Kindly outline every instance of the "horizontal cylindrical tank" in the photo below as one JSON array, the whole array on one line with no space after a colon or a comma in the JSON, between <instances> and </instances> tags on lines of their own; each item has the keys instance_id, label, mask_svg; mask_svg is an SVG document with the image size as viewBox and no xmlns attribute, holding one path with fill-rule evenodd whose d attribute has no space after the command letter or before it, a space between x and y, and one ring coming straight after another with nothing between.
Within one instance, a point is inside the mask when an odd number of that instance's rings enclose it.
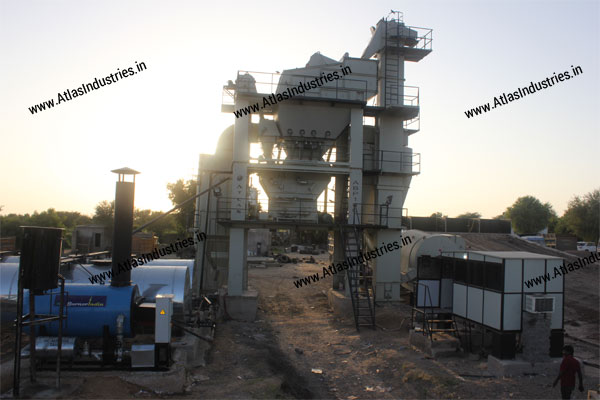
<instances>
[{"instance_id":1,"label":"horizontal cylindrical tank","mask_svg":"<svg viewBox=\"0 0 600 400\"><path fill-rule=\"evenodd\" d=\"M143 265L132 270L132 281L139 286L140 293L144 298L144 302L155 302L157 294L173 294L173 312L175 319L179 319L191 309L191 295L189 271L187 266L167 265L163 266L153 265Z\"/></svg>"},{"instance_id":2,"label":"horizontal cylindrical tank","mask_svg":"<svg viewBox=\"0 0 600 400\"><path fill-rule=\"evenodd\" d=\"M17 276L19 264L17 263L0 263L0 298L11 297L16 296L17 290L18 276Z\"/></svg>"},{"instance_id":3,"label":"horizontal cylindrical tank","mask_svg":"<svg viewBox=\"0 0 600 400\"><path fill-rule=\"evenodd\" d=\"M58 337L54 336L38 336L36 339L36 358L38 357L46 359L56 358L58 351ZM78 354L78 338L74 337L63 336L61 346L61 359L72 359ZM29 356L30 354L29 350L30 346L28 345L22 352L22 356Z\"/></svg>"},{"instance_id":4,"label":"horizontal cylindrical tank","mask_svg":"<svg viewBox=\"0 0 600 400\"><path fill-rule=\"evenodd\" d=\"M146 263L145 265L152 266L187 266L189 271L190 285L191 285L193 279L194 259L157 259L159 260L154 260Z\"/></svg>"},{"instance_id":5,"label":"horizontal cylindrical tank","mask_svg":"<svg viewBox=\"0 0 600 400\"><path fill-rule=\"evenodd\" d=\"M141 295L145 298L144 302L155 302L156 294L174 294L174 318L179 319L191 308L191 292L190 273L187 265L193 264L193 260L170 260L181 265L146 265L135 268L131 271L132 284L137 284ZM18 286L17 276L18 264L12 263L0 263L0 297L2 322L11 321L16 317L16 298ZM99 266L91 264L76 264L69 267L65 266L61 267L61 273L69 283L91 284L90 278L97 274L102 274L110 270L110 265L104 266ZM151 263L163 263L168 260L156 260ZM96 283L91 286L105 286ZM110 284L107 280L106 285Z\"/></svg>"},{"instance_id":6,"label":"horizontal cylindrical tank","mask_svg":"<svg viewBox=\"0 0 600 400\"><path fill-rule=\"evenodd\" d=\"M16 308L18 285L18 263L0 263L0 320L2 324L12 322L16 316Z\"/></svg>"},{"instance_id":7,"label":"horizontal cylindrical tank","mask_svg":"<svg viewBox=\"0 0 600 400\"><path fill-rule=\"evenodd\" d=\"M402 232L403 238L410 238L410 243L404 245L401 250L401 263L402 281L407 282L416 278L417 272L417 261L420 256L428 256L435 257L441 255L442 252L453 251L464 251L466 246L464 239L458 235L440 234L431 234L417 230L407 230Z\"/></svg>"},{"instance_id":8,"label":"horizontal cylindrical tank","mask_svg":"<svg viewBox=\"0 0 600 400\"><path fill-rule=\"evenodd\" d=\"M107 285L98 285L71 283L65 285L65 312L66 318L63 322L63 336L99 337L103 336L103 326L107 326L111 335L117 335L117 318L121 313L124 317L123 332L124 337L133 337L133 329L131 317L136 300L140 297L137 285L118 287ZM36 296L35 301L36 314L46 314L59 315L60 293L57 289L53 294ZM46 334L53 336L58 334L58 321L43 324ZM24 298L24 310L29 310L29 297L27 294Z\"/></svg>"},{"instance_id":9,"label":"horizontal cylindrical tank","mask_svg":"<svg viewBox=\"0 0 600 400\"><path fill-rule=\"evenodd\" d=\"M155 302L156 294L174 294L173 309L174 315L178 318L186 313L190 309L191 305L189 269L186 265L154 265L150 264L137 267L131 270L131 279L134 284L138 285L141 296L143 296L145 302ZM111 270L106 265L105 267L87 264L73 266L70 272L64 276L72 282L89 283L91 275L101 274ZM172 260L175 261L186 261L184 260ZM161 262L161 260L152 262Z\"/></svg>"}]
</instances>

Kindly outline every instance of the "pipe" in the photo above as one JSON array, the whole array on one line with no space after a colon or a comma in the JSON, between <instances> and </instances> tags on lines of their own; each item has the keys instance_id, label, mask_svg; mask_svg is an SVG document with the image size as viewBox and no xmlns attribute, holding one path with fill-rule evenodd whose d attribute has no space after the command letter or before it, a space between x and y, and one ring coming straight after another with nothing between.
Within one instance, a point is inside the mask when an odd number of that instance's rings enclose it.
<instances>
[{"instance_id":1,"label":"pipe","mask_svg":"<svg viewBox=\"0 0 600 400\"><path fill-rule=\"evenodd\" d=\"M123 335L124 315L120 313L117 317L116 321L117 337L116 348L117 346L117 363L118 363L122 362L123 352Z\"/></svg>"},{"instance_id":2,"label":"pipe","mask_svg":"<svg viewBox=\"0 0 600 400\"><path fill-rule=\"evenodd\" d=\"M21 279L22 271L20 265L17 271L18 277L17 308L16 335L13 374L13 397L19 397L20 391L20 381L21 359L21 340L23 316L23 280Z\"/></svg>"},{"instance_id":3,"label":"pipe","mask_svg":"<svg viewBox=\"0 0 600 400\"><path fill-rule=\"evenodd\" d=\"M56 370L56 388L60 390L60 364L62 353L62 344L63 339L62 330L63 326L65 294L65 278L61 274L57 274L60 281L60 295L59 318L57 351Z\"/></svg>"},{"instance_id":4,"label":"pipe","mask_svg":"<svg viewBox=\"0 0 600 400\"><path fill-rule=\"evenodd\" d=\"M201 261L196 259L195 262L196 263L200 262L200 271L198 292L197 294L200 294L203 288L203 282L206 254L207 244L208 240L204 240L202 244L203 248ZM208 230L209 217L210 209L210 197L210 191L207 199L207 203L204 230L205 234ZM209 176L209 187L213 187L211 185L214 173L210 173ZM194 289L193 295L196 295L196 292ZM194 263L194 268L196 266Z\"/></svg>"},{"instance_id":5,"label":"pipe","mask_svg":"<svg viewBox=\"0 0 600 400\"><path fill-rule=\"evenodd\" d=\"M134 204L134 195L135 185L133 182L117 181L116 186L114 213L113 245L112 262L112 274L111 285L116 287L129 286L131 283L131 273L126 264L131 255L132 235Z\"/></svg>"},{"instance_id":6,"label":"pipe","mask_svg":"<svg viewBox=\"0 0 600 400\"><path fill-rule=\"evenodd\" d=\"M202 336L188 329L182 325L178 324L173 321L172 322L175 326L192 335L208 342L211 343L213 342L213 339L209 337Z\"/></svg>"},{"instance_id":7,"label":"pipe","mask_svg":"<svg viewBox=\"0 0 600 400\"><path fill-rule=\"evenodd\" d=\"M35 366L36 362L35 357L35 328L32 323L36 320L35 315L35 298L34 291L31 287L29 290L29 309L28 320L31 324L29 330L30 356L30 378L31 382L36 382L36 371Z\"/></svg>"}]
</instances>

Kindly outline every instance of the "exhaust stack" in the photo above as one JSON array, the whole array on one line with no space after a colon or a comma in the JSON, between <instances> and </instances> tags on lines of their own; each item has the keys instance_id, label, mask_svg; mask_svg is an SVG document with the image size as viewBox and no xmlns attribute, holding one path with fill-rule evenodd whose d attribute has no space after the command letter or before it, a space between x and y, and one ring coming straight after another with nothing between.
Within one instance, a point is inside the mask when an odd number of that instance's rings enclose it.
<instances>
[{"instance_id":1,"label":"exhaust stack","mask_svg":"<svg viewBox=\"0 0 600 400\"><path fill-rule=\"evenodd\" d=\"M131 272L127 268L119 270L119 264L123 265L127 265L127 261L131 256L134 203L135 177L139 172L129 168L122 168L110 171L119 175L116 184L116 189L114 209L114 222L113 239L112 262L111 268L112 274L111 285L116 287L129 286L131 283ZM129 182L125 181L125 175L133 175L133 181Z\"/></svg>"}]
</instances>

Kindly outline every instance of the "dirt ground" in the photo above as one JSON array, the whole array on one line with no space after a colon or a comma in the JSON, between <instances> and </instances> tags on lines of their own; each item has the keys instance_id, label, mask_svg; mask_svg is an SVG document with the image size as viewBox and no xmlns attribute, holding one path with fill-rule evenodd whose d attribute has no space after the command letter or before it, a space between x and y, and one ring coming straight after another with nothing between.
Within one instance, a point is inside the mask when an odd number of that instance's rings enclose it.
<instances>
[{"instance_id":1,"label":"dirt ground","mask_svg":"<svg viewBox=\"0 0 600 400\"><path fill-rule=\"evenodd\" d=\"M430 398L485 399L560 399L560 389L550 387L555 376L536 375L511 378L495 378L487 371L486 360L470 355L434 360L409 345L410 306L404 305L377 307L377 330L363 329L357 333L352 318L340 319L333 314L328 305L326 292L331 286L331 277L297 289L293 284L294 280L321 271L328 263L328 255L315 256L317 263L285 264L279 267L249 269L249 285L259 291L259 307L256 322L225 321L218 323L214 342L207 359L207 365L190 371L185 392L179 394L153 393L141 387L98 373L67 374L62 380L71 390L62 392L62 398L94 399L131 398L285 399L291 398L366 399ZM598 264L593 268L567 275L565 319L567 334L585 341L566 338L565 342L574 345L577 356L598 365ZM586 365L584 381L586 393L575 392L574 398L586 398L587 389L599 389L599 369ZM52 391L36 391L36 398L57 398Z\"/></svg>"},{"instance_id":2,"label":"dirt ground","mask_svg":"<svg viewBox=\"0 0 600 400\"><path fill-rule=\"evenodd\" d=\"M218 325L217 336L208 366L194 371L198 379L190 389L192 397L211 398L327 398L337 399L412 398L481 398L541 399L560 398L559 388L550 387L555 376L530 376L514 378L494 378L488 373L485 360L472 356L434 360L410 346L408 342L408 330L410 322L410 307L404 306L377 307L377 324L381 327L375 331L366 328L357 333L352 319L338 319L328 307L326 292L332 283L327 279L306 287L297 288L292 284L295 279L320 271L328 264L327 255L317 256L318 264L286 264L280 268L252 268L249 272L249 284L260 292L258 317L254 324L228 321ZM577 355L598 361L598 347L580 342L573 342ZM585 389L598 387L598 369L586 366ZM586 398L586 394L577 392L574 398Z\"/></svg>"}]
</instances>

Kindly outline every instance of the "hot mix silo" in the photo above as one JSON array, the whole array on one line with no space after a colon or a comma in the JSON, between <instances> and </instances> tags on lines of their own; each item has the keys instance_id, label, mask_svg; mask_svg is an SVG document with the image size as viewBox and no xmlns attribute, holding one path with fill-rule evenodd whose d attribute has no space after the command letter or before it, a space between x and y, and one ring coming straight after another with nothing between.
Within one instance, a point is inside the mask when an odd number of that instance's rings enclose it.
<instances>
[{"instance_id":1,"label":"hot mix silo","mask_svg":"<svg viewBox=\"0 0 600 400\"><path fill-rule=\"evenodd\" d=\"M235 124L222 133L215 155L202 155L199 164L198 192L204 191L223 178L232 179L196 202L196 229L209 235L205 245L198 248L194 290L216 290L226 285L229 300L228 311L244 319L254 317L243 304L255 304L255 293L248 290L246 264L246 235L249 228L327 229L335 232L334 263L340 263L348 258L402 241L401 231L404 202L412 176L419 173L419 157L408 145L408 137L419 130L419 90L404 84L404 61L418 62L431 52L431 30L405 26L399 13L394 13L372 28L371 39L361 57L351 57L347 52L338 60L314 53L304 67L285 70L280 74L239 71L236 80L225 85L223 111L233 113ZM400 251L391 251L349 270L350 279L336 277L332 285L354 299L357 284L368 282L367 301L399 301L401 280ZM249 177L256 174L268 199L266 218L257 218L249 212ZM333 180L335 184L334 210L318 200ZM261 154L251 156L250 148L253 143L260 145Z\"/></svg>"}]
</instances>

